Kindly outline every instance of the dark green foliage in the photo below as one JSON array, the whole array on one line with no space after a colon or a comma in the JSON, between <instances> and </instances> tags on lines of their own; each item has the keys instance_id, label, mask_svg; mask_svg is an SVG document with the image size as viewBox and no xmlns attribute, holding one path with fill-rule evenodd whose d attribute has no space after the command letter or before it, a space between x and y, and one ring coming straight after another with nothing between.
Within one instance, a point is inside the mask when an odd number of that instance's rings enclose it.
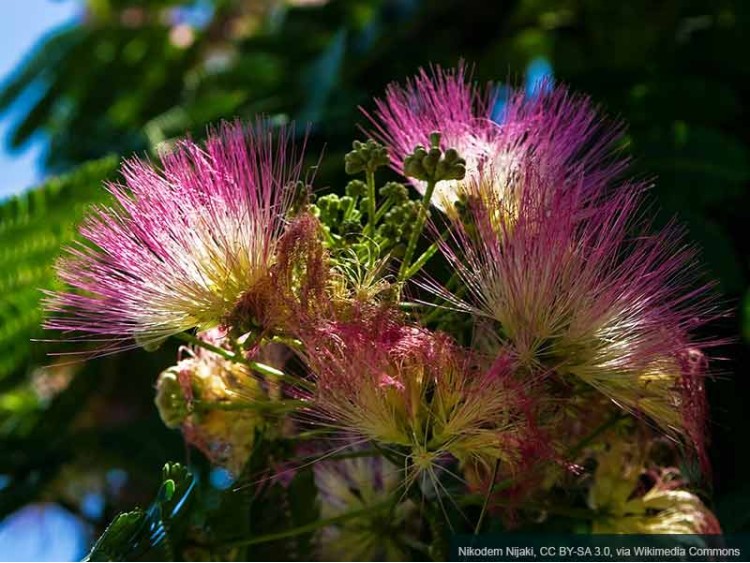
<instances>
[{"instance_id":1,"label":"dark green foliage","mask_svg":"<svg viewBox=\"0 0 750 563\"><path fill-rule=\"evenodd\" d=\"M76 225L84 214L89 204L102 202L108 196L101 183L114 176L118 163L117 157L109 157L80 166L67 174L52 179L42 186L21 196L3 202L0 209L0 389L15 380L7 379L26 363L33 349L39 359L40 344L32 347L31 339L41 335L42 310L39 306L43 291L52 289L56 283L52 265L64 245L73 239Z\"/></svg>"},{"instance_id":2,"label":"dark green foliage","mask_svg":"<svg viewBox=\"0 0 750 563\"><path fill-rule=\"evenodd\" d=\"M178 463L167 463L162 470L162 483L155 499L146 510L138 509L117 515L98 540L85 560L90 561L172 561L177 557L173 545L178 544L185 529L195 486L193 475L184 467Z\"/></svg>"},{"instance_id":3,"label":"dark green foliage","mask_svg":"<svg viewBox=\"0 0 750 563\"><path fill-rule=\"evenodd\" d=\"M48 132L51 142L46 162L51 170L62 170L73 164L100 157L112 152L121 153L147 147L145 133L135 124L145 122L169 108L179 95L182 75L189 67L192 51L174 48L168 41L168 30L162 26L148 25L138 29L125 28L105 18L91 26L67 28L55 34L38 48L0 95L0 110L5 109L19 96L26 94L33 88L43 88L43 94L29 112L16 126L10 141L13 147L23 146L39 129ZM79 64L85 58L89 64Z\"/></svg>"}]
</instances>

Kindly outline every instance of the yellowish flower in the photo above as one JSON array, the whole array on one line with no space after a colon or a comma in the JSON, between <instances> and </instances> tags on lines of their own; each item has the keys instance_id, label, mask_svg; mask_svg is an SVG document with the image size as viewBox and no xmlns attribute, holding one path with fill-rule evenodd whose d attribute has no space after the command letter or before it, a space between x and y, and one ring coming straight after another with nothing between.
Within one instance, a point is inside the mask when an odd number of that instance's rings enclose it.
<instances>
[{"instance_id":1,"label":"yellowish flower","mask_svg":"<svg viewBox=\"0 0 750 563\"><path fill-rule=\"evenodd\" d=\"M591 508L600 515L593 523L593 532L601 534L715 534L722 533L717 519L696 495L682 488L683 484L674 470L647 471L641 459L632 448L622 442L614 442L608 450L600 455L588 501Z\"/></svg>"}]
</instances>

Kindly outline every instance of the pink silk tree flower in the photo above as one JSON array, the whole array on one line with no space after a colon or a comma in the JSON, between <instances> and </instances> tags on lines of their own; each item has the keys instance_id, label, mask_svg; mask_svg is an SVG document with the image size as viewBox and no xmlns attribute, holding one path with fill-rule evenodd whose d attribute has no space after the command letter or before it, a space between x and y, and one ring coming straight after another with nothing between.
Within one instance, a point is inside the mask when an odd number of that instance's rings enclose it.
<instances>
[{"instance_id":1,"label":"pink silk tree flower","mask_svg":"<svg viewBox=\"0 0 750 563\"><path fill-rule=\"evenodd\" d=\"M696 346L689 335L715 314L706 285L696 284L695 251L684 243L680 231L672 225L652 234L640 211L645 188L641 185L620 186L614 193L591 197L580 183L558 191L542 185L548 179L529 168L525 174L522 196L510 211L500 194L485 189L484 197L472 200L466 223L455 223L454 238L442 244L442 251L464 283L468 297L459 299L429 281L426 285L461 308L476 315L484 346L513 356L522 373L552 372L569 383L598 390L624 409L646 415L666 431L686 438L702 451L701 435L705 417L703 371L696 366Z\"/></svg>"},{"instance_id":2,"label":"pink silk tree flower","mask_svg":"<svg viewBox=\"0 0 750 563\"><path fill-rule=\"evenodd\" d=\"M260 121L252 128L239 123L225 124L210 133L204 147L189 140L180 141L175 150L162 156L160 167L136 158L126 162L122 170L125 183L108 185L117 205L97 208L79 229L85 241L72 246L56 266L60 279L75 290L55 293L46 302L51 315L46 328L83 333L83 338L108 342L115 349L129 346L133 339L143 346L154 345L169 336L195 327L204 330L221 324L244 293L265 279L273 263L276 243L284 227L291 200L290 185L298 179L302 163L289 130L282 129L275 140L267 123Z\"/></svg>"},{"instance_id":3,"label":"pink silk tree flower","mask_svg":"<svg viewBox=\"0 0 750 563\"><path fill-rule=\"evenodd\" d=\"M389 148L392 168L403 174L405 158L419 145L430 146L430 133L440 132L442 149L453 148L466 160L466 175L464 179L438 182L431 203L451 216L454 204L462 198L470 187L488 175L495 190L507 195L513 193L528 161L533 160L538 171L565 167L586 172L585 183L595 185L600 179L614 177L625 165L624 159L614 158L612 149L621 132L618 126L606 127L588 98L572 94L563 87L541 87L536 93L528 94L521 90L511 91L500 115L496 117L496 92L491 85L480 87L469 82L465 66L461 65L457 69L447 70L436 67L429 72L424 69L405 85L390 84L383 99L377 99L374 115L365 114L374 126L373 135ZM414 186L423 195L426 189L426 182L414 180Z\"/></svg>"},{"instance_id":4,"label":"pink silk tree flower","mask_svg":"<svg viewBox=\"0 0 750 563\"><path fill-rule=\"evenodd\" d=\"M491 467L500 461L512 468L518 461L519 445L529 434L525 408L528 399L520 385L513 381L508 363L501 359L484 370L445 335L406 325L386 314L342 321L328 321L302 331L299 337L306 350L304 358L317 388L309 398L311 415L316 422L382 445L407 457L417 471L432 471L434 466L447 456L457 459L460 463Z\"/></svg>"}]
</instances>

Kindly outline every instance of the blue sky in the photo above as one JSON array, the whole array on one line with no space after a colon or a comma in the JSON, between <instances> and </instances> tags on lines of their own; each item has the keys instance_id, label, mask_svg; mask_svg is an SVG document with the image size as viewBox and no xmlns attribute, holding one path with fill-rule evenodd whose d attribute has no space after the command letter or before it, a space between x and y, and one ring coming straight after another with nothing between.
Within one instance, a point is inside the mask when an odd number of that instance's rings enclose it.
<instances>
[{"instance_id":1,"label":"blue sky","mask_svg":"<svg viewBox=\"0 0 750 563\"><path fill-rule=\"evenodd\" d=\"M3 0L0 10L0 83L3 83L39 40L49 31L59 26L73 22L82 9L79 0ZM44 141L41 137L20 152L10 153L7 144L10 126L17 114L13 109L7 113L0 114L0 199L21 191L39 182L43 178L37 162L44 148Z\"/></svg>"},{"instance_id":2,"label":"blue sky","mask_svg":"<svg viewBox=\"0 0 750 563\"><path fill-rule=\"evenodd\" d=\"M78 560L84 553L87 541L87 533L81 522L65 510L54 505L32 505L24 508L11 515L0 524L0 561L39 561L52 560L59 561ZM39 40L52 29L73 22L82 9L78 0L3 0L0 10L0 84L4 82ZM12 108L9 112L0 114L0 200L34 185L42 179L43 175L38 163L45 146L44 138L39 138L19 152L10 153L7 146L7 139L11 125L17 116L17 108ZM5 485L0 480L0 488Z\"/></svg>"}]
</instances>

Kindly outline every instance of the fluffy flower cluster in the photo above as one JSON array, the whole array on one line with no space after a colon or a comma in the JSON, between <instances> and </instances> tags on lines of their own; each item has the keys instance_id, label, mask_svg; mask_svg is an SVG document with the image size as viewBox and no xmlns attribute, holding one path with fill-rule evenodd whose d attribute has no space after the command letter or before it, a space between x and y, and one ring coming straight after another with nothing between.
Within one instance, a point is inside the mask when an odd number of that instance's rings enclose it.
<instances>
[{"instance_id":1,"label":"fluffy flower cluster","mask_svg":"<svg viewBox=\"0 0 750 563\"><path fill-rule=\"evenodd\" d=\"M312 401L320 423L356 433L406 456L416 469L428 471L448 455L464 464L490 467L500 461L513 465L518 462L519 443L532 438L525 415L526 400L522 387L512 380L509 362L502 357L485 369L475 363L445 335L400 323L389 314L376 314L370 318L349 322L329 322L302 332L299 336L306 352L305 358L317 385Z\"/></svg>"},{"instance_id":2,"label":"fluffy flower cluster","mask_svg":"<svg viewBox=\"0 0 750 563\"><path fill-rule=\"evenodd\" d=\"M464 490L486 494L479 523L498 489L522 481L544 493L562 482L546 478L550 466L578 475L601 426L627 419L629 425L618 434L622 443L654 430L694 447L707 467L705 450L707 343L694 340L695 331L714 315L706 288L695 282L695 254L674 225L655 231L642 214L647 185L622 179L628 163L616 153L621 128L602 121L589 100L548 84L534 94L512 93L500 112L491 88L475 88L462 68L423 72L405 86L391 85L370 118L383 145L358 142L346 159L348 172L365 174L367 182L351 181L342 197L291 200L302 166L288 130L273 136L267 126L226 125L210 134L205 147L185 140L156 167L137 159L124 165L125 184L110 186L116 205L96 210L80 231L86 240L71 248L59 264L60 276L74 289L50 296L48 326L123 347L135 342L148 347L187 330L220 328L221 332L201 332L194 351L160 376L156 401L166 425L181 428L190 442L238 474L260 435L271 443L277 435L257 406L274 400L297 417L284 438L307 432L342 435L375 450L372 458L320 462L314 473L324 517L339 519L341 510L354 513L397 494L409 499L429 475L442 508L443 476L453 476ZM596 531L711 531L716 522L698 498L667 483L661 471L648 490L634 495L635 481L645 473L641 463L618 484L616 446L599 460L587 508L608 516ZM446 282L438 268L416 288L422 301L447 301L450 307L424 310L404 300L406 281L439 250L450 271ZM363 556L383 555L372 534L373 519L362 516L333 531L349 550L359 542ZM404 186L390 182L377 191L374 172L387 161L407 176L424 200L409 201ZM259 362L270 344L296 352L293 375ZM447 228L420 257L414 254L431 203L444 213L432 219L431 235ZM397 226L399 217L409 217L413 225ZM398 270L392 256L403 257Z\"/></svg>"},{"instance_id":3,"label":"fluffy flower cluster","mask_svg":"<svg viewBox=\"0 0 750 563\"><path fill-rule=\"evenodd\" d=\"M606 127L587 100L571 94L563 88L543 88L537 94L513 93L497 122L492 120L492 94L466 83L463 69L454 72L438 70L431 76L424 72L406 87L392 86L378 105L376 116L380 137L392 145L393 166L400 169L409 147L425 140L434 129L442 131L447 144L461 148L470 172L460 185L444 185L453 210L441 199L436 204L454 218L460 211L461 220L454 220L452 234L440 247L462 281L467 297L460 299L432 282L427 287L477 317L477 340L489 352L514 356L517 372L529 374L544 372L575 385L577 381L600 392L629 411L647 416L664 430L693 444L702 455L705 407L702 401L704 362L690 334L712 316L706 288L696 284L695 252L685 244L678 228L671 226L655 233L641 216L646 185L619 180L627 164L614 150L620 128Z\"/></svg>"},{"instance_id":4,"label":"fluffy flower cluster","mask_svg":"<svg viewBox=\"0 0 750 563\"><path fill-rule=\"evenodd\" d=\"M456 237L460 253L446 243L444 252L466 284L470 301L459 304L488 321L483 330L483 341L490 346L514 355L519 369L526 372L548 371L558 378L578 380L602 393L625 408L646 415L665 430L689 437L699 448L703 409L695 400L695 389L702 389L701 354L689 340L690 331L704 321L699 292L685 291L693 271L692 254L670 230L654 235L644 234L635 218L639 194L633 189L615 194L603 202L585 202L581 193L573 189L541 197L531 189L521 198L515 218L502 213L494 219L485 205L476 206L472 231L460 228Z\"/></svg>"},{"instance_id":5,"label":"fluffy flower cluster","mask_svg":"<svg viewBox=\"0 0 750 563\"><path fill-rule=\"evenodd\" d=\"M80 291L55 294L46 305L53 315L47 323L47 328L84 333L87 338L104 339L117 347L125 347L135 339L144 346L159 344L164 338L196 327L202 330L216 327L229 315L242 295L263 284L275 259L275 246L283 230L292 195L289 188L299 177L301 161L291 141L291 133L282 130L275 141L267 124L259 122L252 128L236 123L223 125L209 136L204 148L188 139L162 157L160 168L138 159L126 162L122 171L126 183L108 186L118 205L94 210L80 230L87 242L72 247L57 268L62 280Z\"/></svg>"},{"instance_id":6,"label":"fluffy flower cluster","mask_svg":"<svg viewBox=\"0 0 750 563\"><path fill-rule=\"evenodd\" d=\"M392 498L394 494L399 494L400 484L400 468L381 457L369 456L318 462L314 468L314 477L318 492L321 514L324 519L334 518L348 513L357 512L359 517L334 526L328 526L319 533L317 540L319 551L325 560L397 561L404 559L405 536L408 536L408 523L416 511L416 506L406 498L394 505ZM343 450L356 455L362 448L352 447Z\"/></svg>"},{"instance_id":7,"label":"fluffy flower cluster","mask_svg":"<svg viewBox=\"0 0 750 563\"><path fill-rule=\"evenodd\" d=\"M431 73L425 70L404 86L393 84L387 89L385 97L376 101L376 112L370 118L374 125L374 134L391 149L391 166L399 173L403 173L405 161L417 145L429 146L431 132L440 132L444 148L454 148L465 159L467 173L464 179L443 182L436 187L433 204L441 210L453 215L455 204L462 199L478 184L488 186L502 197L506 206L517 190L517 184L527 173L532 159L536 171L553 174L564 167L568 175L577 175L586 187L596 185L617 175L626 163L611 158L609 153L620 127L605 127L595 109L587 98L574 95L563 89L539 88L544 94L533 97L521 91L510 93L498 116L498 91L491 85L476 87L469 82L466 69L463 65L453 70L434 69ZM425 183L416 181L415 188L424 194ZM559 187L574 179L563 179Z\"/></svg>"}]
</instances>

